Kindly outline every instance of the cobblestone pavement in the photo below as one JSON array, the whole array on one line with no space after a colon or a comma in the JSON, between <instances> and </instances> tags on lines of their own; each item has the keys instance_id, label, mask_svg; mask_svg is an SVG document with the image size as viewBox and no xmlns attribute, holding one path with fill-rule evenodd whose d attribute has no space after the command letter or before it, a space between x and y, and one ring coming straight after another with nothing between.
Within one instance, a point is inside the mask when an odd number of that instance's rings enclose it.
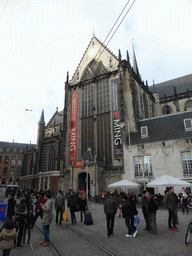
<instances>
[{"instance_id":1,"label":"cobblestone pavement","mask_svg":"<svg viewBox=\"0 0 192 256\"><path fill-rule=\"evenodd\" d=\"M55 223L55 210L54 213L54 219L50 228L50 236L52 244L57 248L61 255L69 256L84 255L100 255L105 256L107 254L78 234L79 232L107 250L113 255L118 256L130 255L137 256L167 256L178 255L187 256L191 255L192 243L192 237L188 245L185 245L185 235L188 223L191 219L192 213L183 215L180 208L178 211L179 221L178 229L179 227L179 233L168 229L168 211L163 208L159 208L157 212L157 219L158 237L151 237L148 232L144 230L145 224L139 203L138 206L138 210L141 223L138 228L138 234L136 238L126 238L127 229L123 218L118 218L118 213L115 217L114 235L110 237L107 236L106 221L103 209L103 204L96 204L92 212L94 222L92 226L87 226L80 221L80 213L77 213L77 222L74 226L70 222L68 223L63 222L61 229ZM23 248L17 248L13 250L11 254L17 256L25 255L28 256L54 256L58 255L51 246L43 247L39 244L43 237L43 236L35 227L32 232L30 245L25 244ZM41 229L40 217L36 223L37 227Z\"/></svg>"}]
</instances>

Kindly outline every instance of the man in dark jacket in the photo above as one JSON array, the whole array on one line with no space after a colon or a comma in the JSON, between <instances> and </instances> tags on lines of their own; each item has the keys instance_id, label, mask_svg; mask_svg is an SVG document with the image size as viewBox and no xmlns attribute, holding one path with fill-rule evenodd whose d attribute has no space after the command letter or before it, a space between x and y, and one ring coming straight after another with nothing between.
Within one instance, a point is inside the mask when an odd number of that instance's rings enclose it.
<instances>
[{"instance_id":1,"label":"man in dark jacket","mask_svg":"<svg viewBox=\"0 0 192 256\"><path fill-rule=\"evenodd\" d=\"M56 225L58 225L58 216L60 213L60 218L59 225L61 228L62 220L62 215L65 209L65 200L63 195L61 195L61 192L63 191L59 190L58 193L58 194L55 199L55 203L56 217Z\"/></svg>"},{"instance_id":2,"label":"man in dark jacket","mask_svg":"<svg viewBox=\"0 0 192 256\"><path fill-rule=\"evenodd\" d=\"M142 206L142 211L146 224L146 228L143 230L151 230L149 219L149 217L147 209L147 202L146 191L143 191L143 195L141 200Z\"/></svg>"},{"instance_id":3,"label":"man in dark jacket","mask_svg":"<svg viewBox=\"0 0 192 256\"><path fill-rule=\"evenodd\" d=\"M159 235L158 234L157 232L156 219L156 211L158 208L155 201L152 197L151 193L150 192L146 192L146 196L148 201L147 206L147 210L149 218L151 228L150 235L155 236Z\"/></svg>"},{"instance_id":4,"label":"man in dark jacket","mask_svg":"<svg viewBox=\"0 0 192 256\"><path fill-rule=\"evenodd\" d=\"M104 207L104 211L106 215L107 225L107 234L110 238L110 235L113 235L114 222L116 211L117 213L117 201L113 198L114 194L112 193L110 193L109 198L105 200Z\"/></svg>"},{"instance_id":5,"label":"man in dark jacket","mask_svg":"<svg viewBox=\"0 0 192 256\"><path fill-rule=\"evenodd\" d=\"M15 213L17 222L18 222L19 232L18 234L17 247L24 247L21 244L22 239L23 235L23 231L24 227L25 219L27 215L25 203L25 199L23 198L22 197L19 201L19 203L17 203L15 207L16 209Z\"/></svg>"},{"instance_id":6,"label":"man in dark jacket","mask_svg":"<svg viewBox=\"0 0 192 256\"><path fill-rule=\"evenodd\" d=\"M176 230L174 231L179 231L179 230L176 226L177 215L176 208L178 202L178 198L176 194L174 192L174 187L170 187L170 188L169 192L167 192L164 198L164 202L163 200L164 205L169 211L168 228L171 229ZM172 218L173 220L173 226L171 226Z\"/></svg>"},{"instance_id":7,"label":"man in dark jacket","mask_svg":"<svg viewBox=\"0 0 192 256\"><path fill-rule=\"evenodd\" d=\"M10 219L12 219L12 221L15 214L15 208L16 200L14 199L14 195L12 192L8 194L8 202L7 211L7 215L5 220L1 228L0 229L0 234L1 232L5 226L6 222Z\"/></svg>"},{"instance_id":8,"label":"man in dark jacket","mask_svg":"<svg viewBox=\"0 0 192 256\"><path fill-rule=\"evenodd\" d=\"M76 219L75 211L77 204L78 201L77 196L74 192L73 189L72 189L68 199L68 208L70 208L71 218L72 225L73 224L77 222Z\"/></svg>"}]
</instances>

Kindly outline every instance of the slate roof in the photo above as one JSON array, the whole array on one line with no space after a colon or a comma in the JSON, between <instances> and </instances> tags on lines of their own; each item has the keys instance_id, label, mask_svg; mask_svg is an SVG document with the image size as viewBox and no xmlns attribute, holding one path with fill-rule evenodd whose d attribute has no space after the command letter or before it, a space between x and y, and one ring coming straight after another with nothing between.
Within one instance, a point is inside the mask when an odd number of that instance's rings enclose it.
<instances>
[{"instance_id":1,"label":"slate roof","mask_svg":"<svg viewBox=\"0 0 192 256\"><path fill-rule=\"evenodd\" d=\"M48 124L47 125L47 126L52 127L53 127L55 123L55 125L60 125L58 124L63 123L63 111L59 111L59 112L56 111L53 116L50 120Z\"/></svg>"},{"instance_id":2,"label":"slate roof","mask_svg":"<svg viewBox=\"0 0 192 256\"><path fill-rule=\"evenodd\" d=\"M192 138L192 130L190 130L186 131L185 128L184 123L184 119L187 119L192 118L192 111L188 111L184 112L181 112L173 114L166 115L158 117L151 118L145 119L138 121L138 127L137 131L133 132L130 133L130 140L132 145L143 144L153 142L170 140L186 138ZM143 126L147 126L148 130L148 136L145 138L141 138L141 127L145 127ZM127 144L129 144L129 136L127 136Z\"/></svg>"},{"instance_id":3,"label":"slate roof","mask_svg":"<svg viewBox=\"0 0 192 256\"><path fill-rule=\"evenodd\" d=\"M3 149L0 153L4 153L6 152L7 154L11 152L17 153L20 152L21 148L22 148L23 153L24 152L29 149L31 149L37 145L33 144L27 144L17 143L11 142L13 143L7 142L0 142L0 147L3 147ZM9 152L7 152L7 148L9 148ZM14 150L16 147L16 151L14 152Z\"/></svg>"},{"instance_id":4,"label":"slate roof","mask_svg":"<svg viewBox=\"0 0 192 256\"><path fill-rule=\"evenodd\" d=\"M190 74L188 75L174 79L164 82L150 86L149 89L152 93L155 93L156 88L159 94L160 94L160 98L162 98L164 97L164 93L167 97L174 95L174 87L176 88L177 94L178 94L186 93L188 88L190 92L191 90L192 92L192 74Z\"/></svg>"}]
</instances>

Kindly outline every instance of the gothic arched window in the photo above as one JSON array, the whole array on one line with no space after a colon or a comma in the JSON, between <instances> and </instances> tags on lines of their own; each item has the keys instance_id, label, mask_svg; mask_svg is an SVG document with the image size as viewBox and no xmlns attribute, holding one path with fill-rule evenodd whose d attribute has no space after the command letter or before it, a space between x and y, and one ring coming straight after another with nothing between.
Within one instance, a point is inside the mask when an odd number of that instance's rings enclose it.
<instances>
[{"instance_id":1,"label":"gothic arched window","mask_svg":"<svg viewBox=\"0 0 192 256\"><path fill-rule=\"evenodd\" d=\"M185 111L191 111L192 109L192 100L188 100L187 102L186 100L185 107Z\"/></svg>"},{"instance_id":2,"label":"gothic arched window","mask_svg":"<svg viewBox=\"0 0 192 256\"><path fill-rule=\"evenodd\" d=\"M146 94L144 92L143 96L144 108L145 119L146 118L150 117L149 116L149 115L148 112L149 114L148 109L148 102Z\"/></svg>"},{"instance_id":3,"label":"gothic arched window","mask_svg":"<svg viewBox=\"0 0 192 256\"><path fill-rule=\"evenodd\" d=\"M163 116L164 115L171 114L172 112L172 110L170 106L168 105L164 105L162 109Z\"/></svg>"},{"instance_id":4,"label":"gothic arched window","mask_svg":"<svg viewBox=\"0 0 192 256\"><path fill-rule=\"evenodd\" d=\"M87 66L84 71L81 77L81 81L86 80L98 75L102 74L107 73L107 70L101 61L96 61L94 58Z\"/></svg>"}]
</instances>

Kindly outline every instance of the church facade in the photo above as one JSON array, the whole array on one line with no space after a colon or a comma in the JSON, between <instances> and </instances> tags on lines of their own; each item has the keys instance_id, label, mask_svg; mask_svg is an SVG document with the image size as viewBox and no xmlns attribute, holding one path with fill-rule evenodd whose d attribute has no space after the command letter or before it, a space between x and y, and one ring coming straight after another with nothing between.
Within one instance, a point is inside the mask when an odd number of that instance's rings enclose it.
<instances>
[{"instance_id":1,"label":"church facade","mask_svg":"<svg viewBox=\"0 0 192 256\"><path fill-rule=\"evenodd\" d=\"M44 119L40 117L37 147L34 153L31 174L23 166L23 185L27 179L34 179L36 188L48 187L53 191L59 188L66 193L70 187L87 191L92 196L97 195L103 191L108 191L108 185L125 178L137 182L143 186L149 181L160 176L164 173L168 162L170 167L165 171L176 177L191 181L191 167L184 171L186 165L191 166L191 144L192 136L191 132L192 88L192 75L187 76L162 83L149 86L147 82L143 82L140 75L135 55L133 53L133 65L131 65L128 51L124 60L119 52L117 57L94 36L91 40L71 80L68 73L65 85L65 103L64 110L60 112L56 111L49 123L45 126ZM87 159L87 152L91 152L92 158ZM171 168L171 162L176 163ZM183 159L187 158L187 163ZM52 186L57 183L57 187Z\"/></svg>"}]
</instances>

